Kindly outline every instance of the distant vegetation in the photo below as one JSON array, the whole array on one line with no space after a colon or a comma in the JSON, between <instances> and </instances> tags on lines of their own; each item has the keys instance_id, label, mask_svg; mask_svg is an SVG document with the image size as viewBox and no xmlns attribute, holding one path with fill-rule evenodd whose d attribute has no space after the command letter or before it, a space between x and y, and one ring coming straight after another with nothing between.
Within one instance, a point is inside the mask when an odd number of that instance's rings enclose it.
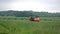
<instances>
[{"instance_id":1,"label":"distant vegetation","mask_svg":"<svg viewBox=\"0 0 60 34\"><path fill-rule=\"evenodd\" d=\"M9 10L7 11L0 11L0 16L11 16L22 17L26 17L31 15L41 17L60 17L60 13L52 13L44 12L40 12L28 11L17 11Z\"/></svg>"}]
</instances>

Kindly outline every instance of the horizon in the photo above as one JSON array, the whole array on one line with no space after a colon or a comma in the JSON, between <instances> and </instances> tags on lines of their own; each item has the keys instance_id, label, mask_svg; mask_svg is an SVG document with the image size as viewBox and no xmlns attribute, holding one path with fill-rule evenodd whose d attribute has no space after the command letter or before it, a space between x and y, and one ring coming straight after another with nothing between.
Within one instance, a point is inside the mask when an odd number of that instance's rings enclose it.
<instances>
[{"instance_id":1,"label":"horizon","mask_svg":"<svg viewBox=\"0 0 60 34\"><path fill-rule=\"evenodd\" d=\"M60 13L60 12L53 12L43 11L39 11L27 10L0 10L0 12L3 11L27 11L38 12L43 12L54 13Z\"/></svg>"}]
</instances>

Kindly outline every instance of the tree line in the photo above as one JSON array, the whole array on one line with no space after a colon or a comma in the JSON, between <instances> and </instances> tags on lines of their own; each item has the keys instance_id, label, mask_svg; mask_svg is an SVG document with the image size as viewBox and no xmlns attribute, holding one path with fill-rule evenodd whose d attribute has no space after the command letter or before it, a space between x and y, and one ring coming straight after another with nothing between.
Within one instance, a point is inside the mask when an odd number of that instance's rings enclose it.
<instances>
[{"instance_id":1,"label":"tree line","mask_svg":"<svg viewBox=\"0 0 60 34\"><path fill-rule=\"evenodd\" d=\"M34 16L43 17L60 17L60 13L52 13L44 12L40 12L28 11L19 11L10 10L6 11L0 11L0 16L11 16L22 17Z\"/></svg>"}]
</instances>

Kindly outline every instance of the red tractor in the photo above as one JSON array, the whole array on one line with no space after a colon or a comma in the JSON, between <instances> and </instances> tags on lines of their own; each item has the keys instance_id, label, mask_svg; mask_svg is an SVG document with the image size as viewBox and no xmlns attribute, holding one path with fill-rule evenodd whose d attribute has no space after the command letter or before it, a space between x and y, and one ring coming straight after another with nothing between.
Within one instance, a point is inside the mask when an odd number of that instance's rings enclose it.
<instances>
[{"instance_id":1,"label":"red tractor","mask_svg":"<svg viewBox=\"0 0 60 34\"><path fill-rule=\"evenodd\" d=\"M40 20L40 18L32 16L30 16L29 19L30 21L34 21L39 22Z\"/></svg>"}]
</instances>

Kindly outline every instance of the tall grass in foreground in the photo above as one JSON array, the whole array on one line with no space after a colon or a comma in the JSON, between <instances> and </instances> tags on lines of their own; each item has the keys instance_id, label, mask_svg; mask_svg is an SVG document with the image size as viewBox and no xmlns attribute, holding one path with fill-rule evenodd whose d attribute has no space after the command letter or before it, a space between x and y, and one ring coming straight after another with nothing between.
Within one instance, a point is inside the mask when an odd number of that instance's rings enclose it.
<instances>
[{"instance_id":1,"label":"tall grass in foreground","mask_svg":"<svg viewBox=\"0 0 60 34\"><path fill-rule=\"evenodd\" d=\"M41 18L40 22L37 22L29 21L27 17L0 17L0 34L60 34L60 18L58 17L39 17Z\"/></svg>"}]
</instances>

